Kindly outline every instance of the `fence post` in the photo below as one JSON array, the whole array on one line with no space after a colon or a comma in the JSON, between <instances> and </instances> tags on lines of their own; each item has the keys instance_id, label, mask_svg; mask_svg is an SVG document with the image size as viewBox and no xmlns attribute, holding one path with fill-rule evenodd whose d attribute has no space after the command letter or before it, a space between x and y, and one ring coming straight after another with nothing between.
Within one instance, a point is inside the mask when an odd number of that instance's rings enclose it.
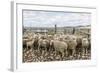
<instances>
[{"instance_id":1,"label":"fence post","mask_svg":"<svg viewBox=\"0 0 100 73\"><path fill-rule=\"evenodd\" d=\"M55 35L57 32L57 25L55 23Z\"/></svg>"},{"instance_id":2,"label":"fence post","mask_svg":"<svg viewBox=\"0 0 100 73\"><path fill-rule=\"evenodd\" d=\"M75 32L75 27L73 27L72 34L76 33Z\"/></svg>"}]
</instances>

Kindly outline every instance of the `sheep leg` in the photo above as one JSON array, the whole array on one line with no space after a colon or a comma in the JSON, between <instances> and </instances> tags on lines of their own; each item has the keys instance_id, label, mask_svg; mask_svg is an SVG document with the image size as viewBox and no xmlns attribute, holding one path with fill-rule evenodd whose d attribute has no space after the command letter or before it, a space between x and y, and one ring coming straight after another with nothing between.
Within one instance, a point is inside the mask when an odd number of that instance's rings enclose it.
<instances>
[{"instance_id":1,"label":"sheep leg","mask_svg":"<svg viewBox=\"0 0 100 73\"><path fill-rule=\"evenodd\" d=\"M81 58L82 54L82 49L80 47L77 55L78 55L78 58Z\"/></svg>"},{"instance_id":2,"label":"sheep leg","mask_svg":"<svg viewBox=\"0 0 100 73\"><path fill-rule=\"evenodd\" d=\"M79 48L78 50L77 48L75 53L78 58Z\"/></svg>"},{"instance_id":3,"label":"sheep leg","mask_svg":"<svg viewBox=\"0 0 100 73\"><path fill-rule=\"evenodd\" d=\"M84 54L86 57L86 48L84 48Z\"/></svg>"},{"instance_id":4,"label":"sheep leg","mask_svg":"<svg viewBox=\"0 0 100 73\"><path fill-rule=\"evenodd\" d=\"M69 57L71 53L70 49L66 50L68 51L68 57Z\"/></svg>"},{"instance_id":5,"label":"sheep leg","mask_svg":"<svg viewBox=\"0 0 100 73\"><path fill-rule=\"evenodd\" d=\"M81 49L79 47L77 50L76 48L76 53L75 53L78 60L80 58L81 54Z\"/></svg>"},{"instance_id":6,"label":"sheep leg","mask_svg":"<svg viewBox=\"0 0 100 73\"><path fill-rule=\"evenodd\" d=\"M64 52L62 52L62 60L64 57Z\"/></svg>"},{"instance_id":7,"label":"sheep leg","mask_svg":"<svg viewBox=\"0 0 100 73\"><path fill-rule=\"evenodd\" d=\"M85 48L83 48L82 51L82 56L84 56L85 52Z\"/></svg>"},{"instance_id":8,"label":"sheep leg","mask_svg":"<svg viewBox=\"0 0 100 73\"><path fill-rule=\"evenodd\" d=\"M61 52L56 50L55 52L55 56L58 56L60 54L61 57Z\"/></svg>"},{"instance_id":9,"label":"sheep leg","mask_svg":"<svg viewBox=\"0 0 100 73\"><path fill-rule=\"evenodd\" d=\"M65 52L65 56L68 56L68 53L66 49Z\"/></svg>"},{"instance_id":10,"label":"sheep leg","mask_svg":"<svg viewBox=\"0 0 100 73\"><path fill-rule=\"evenodd\" d=\"M28 44L27 46L27 51L28 49Z\"/></svg>"},{"instance_id":11,"label":"sheep leg","mask_svg":"<svg viewBox=\"0 0 100 73\"><path fill-rule=\"evenodd\" d=\"M84 48L84 57L86 54L86 48Z\"/></svg>"},{"instance_id":12,"label":"sheep leg","mask_svg":"<svg viewBox=\"0 0 100 73\"><path fill-rule=\"evenodd\" d=\"M72 52L72 56L76 55L75 54L75 49L73 49Z\"/></svg>"},{"instance_id":13,"label":"sheep leg","mask_svg":"<svg viewBox=\"0 0 100 73\"><path fill-rule=\"evenodd\" d=\"M38 46L38 51L41 55L42 54L42 50L40 46Z\"/></svg>"},{"instance_id":14,"label":"sheep leg","mask_svg":"<svg viewBox=\"0 0 100 73\"><path fill-rule=\"evenodd\" d=\"M38 45L37 51L41 53L40 45Z\"/></svg>"},{"instance_id":15,"label":"sheep leg","mask_svg":"<svg viewBox=\"0 0 100 73\"><path fill-rule=\"evenodd\" d=\"M88 54L87 49L86 47L85 49L85 55L87 55Z\"/></svg>"}]
</instances>

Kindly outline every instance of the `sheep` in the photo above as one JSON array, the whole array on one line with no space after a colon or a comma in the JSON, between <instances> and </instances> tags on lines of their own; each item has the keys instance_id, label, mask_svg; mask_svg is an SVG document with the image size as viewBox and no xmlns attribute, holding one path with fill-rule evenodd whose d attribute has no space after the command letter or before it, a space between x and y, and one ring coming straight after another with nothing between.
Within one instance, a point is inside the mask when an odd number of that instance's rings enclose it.
<instances>
[{"instance_id":1,"label":"sheep","mask_svg":"<svg viewBox=\"0 0 100 73\"><path fill-rule=\"evenodd\" d=\"M33 35L30 33L28 36L27 43L26 41L27 50L30 49L32 49L34 41Z\"/></svg>"},{"instance_id":2,"label":"sheep","mask_svg":"<svg viewBox=\"0 0 100 73\"><path fill-rule=\"evenodd\" d=\"M91 45L91 39L89 37L85 37L83 33L83 35L79 34L68 34L70 33L66 34L60 33L55 34L51 34L45 33L47 34L41 33L35 33L32 31L29 32L25 32L23 35L23 39L22 41L23 45L23 49L27 49L22 52L25 53L29 51L30 51L29 49L31 49L31 52L33 55L34 53L33 58L33 60L37 59L41 56L42 58L37 61L53 61L66 60L79 59L83 59L87 58L88 56L89 55L90 57ZM87 54L87 53L90 53L88 55ZM36 55L36 58L34 58L35 57ZM83 57L84 54L84 58Z\"/></svg>"},{"instance_id":3,"label":"sheep","mask_svg":"<svg viewBox=\"0 0 100 73\"><path fill-rule=\"evenodd\" d=\"M25 33L24 33L22 42L23 44L23 49L26 50L27 48L27 47L28 35Z\"/></svg>"},{"instance_id":4,"label":"sheep","mask_svg":"<svg viewBox=\"0 0 100 73\"><path fill-rule=\"evenodd\" d=\"M38 49L42 54L43 50L47 52L50 47L50 44L48 40L46 39L39 39L38 44Z\"/></svg>"},{"instance_id":5,"label":"sheep","mask_svg":"<svg viewBox=\"0 0 100 73\"><path fill-rule=\"evenodd\" d=\"M57 40L53 40L52 42L56 53L56 56L59 51L61 54L62 59L63 58L66 51L66 55L67 53L67 48L68 46L65 42Z\"/></svg>"},{"instance_id":6,"label":"sheep","mask_svg":"<svg viewBox=\"0 0 100 73\"><path fill-rule=\"evenodd\" d=\"M26 43L27 47L27 51L29 49L32 49L34 41L34 39L30 39L32 40L28 40Z\"/></svg>"},{"instance_id":7,"label":"sheep","mask_svg":"<svg viewBox=\"0 0 100 73\"><path fill-rule=\"evenodd\" d=\"M82 36L77 36L76 43L77 41L76 51L76 55L77 57L82 55L81 51L82 53Z\"/></svg>"},{"instance_id":8,"label":"sheep","mask_svg":"<svg viewBox=\"0 0 100 73\"><path fill-rule=\"evenodd\" d=\"M82 38L82 45L83 51L83 55L85 55L89 52L86 51L88 51L89 43L88 38Z\"/></svg>"},{"instance_id":9,"label":"sheep","mask_svg":"<svg viewBox=\"0 0 100 73\"><path fill-rule=\"evenodd\" d=\"M22 41L23 45L23 49L27 49L27 40L29 39L23 39Z\"/></svg>"},{"instance_id":10,"label":"sheep","mask_svg":"<svg viewBox=\"0 0 100 73\"><path fill-rule=\"evenodd\" d=\"M91 38L88 38L89 44L88 51L92 50L91 49Z\"/></svg>"},{"instance_id":11,"label":"sheep","mask_svg":"<svg viewBox=\"0 0 100 73\"><path fill-rule=\"evenodd\" d=\"M69 34L65 39L66 44L67 42L68 48L68 55L73 56L75 56L76 48L77 44L76 39L76 37L72 35L69 36Z\"/></svg>"},{"instance_id":12,"label":"sheep","mask_svg":"<svg viewBox=\"0 0 100 73\"><path fill-rule=\"evenodd\" d=\"M38 46L39 36L35 36L34 39L33 48L34 50L38 50Z\"/></svg>"}]
</instances>

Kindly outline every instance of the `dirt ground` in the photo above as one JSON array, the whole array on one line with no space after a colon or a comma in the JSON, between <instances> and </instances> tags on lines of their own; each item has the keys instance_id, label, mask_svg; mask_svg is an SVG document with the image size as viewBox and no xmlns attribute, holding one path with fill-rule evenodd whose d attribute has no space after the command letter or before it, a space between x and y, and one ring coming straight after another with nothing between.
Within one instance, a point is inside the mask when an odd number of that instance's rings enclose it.
<instances>
[{"instance_id":1,"label":"dirt ground","mask_svg":"<svg viewBox=\"0 0 100 73\"><path fill-rule=\"evenodd\" d=\"M75 60L87 60L91 59L91 54L89 51L88 54L84 55L79 55L79 54L76 56L66 56L66 55L62 58L60 54L56 55L55 55L54 51L46 52L47 51L42 51L42 53L38 52L40 51L29 49L31 50L25 50L24 48L23 52L23 56L21 57L23 57L23 61L24 63L31 62L44 62L57 61L62 61Z\"/></svg>"}]
</instances>

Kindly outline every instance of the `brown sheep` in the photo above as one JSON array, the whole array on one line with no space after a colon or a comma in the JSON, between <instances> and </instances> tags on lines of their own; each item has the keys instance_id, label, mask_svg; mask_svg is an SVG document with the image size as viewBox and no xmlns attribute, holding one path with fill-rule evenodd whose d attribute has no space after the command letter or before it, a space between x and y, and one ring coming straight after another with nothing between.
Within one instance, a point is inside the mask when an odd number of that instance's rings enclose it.
<instances>
[{"instance_id":1,"label":"brown sheep","mask_svg":"<svg viewBox=\"0 0 100 73\"><path fill-rule=\"evenodd\" d=\"M77 36L76 43L77 41L76 52L76 56L81 56L82 54L82 37L81 36Z\"/></svg>"}]
</instances>

